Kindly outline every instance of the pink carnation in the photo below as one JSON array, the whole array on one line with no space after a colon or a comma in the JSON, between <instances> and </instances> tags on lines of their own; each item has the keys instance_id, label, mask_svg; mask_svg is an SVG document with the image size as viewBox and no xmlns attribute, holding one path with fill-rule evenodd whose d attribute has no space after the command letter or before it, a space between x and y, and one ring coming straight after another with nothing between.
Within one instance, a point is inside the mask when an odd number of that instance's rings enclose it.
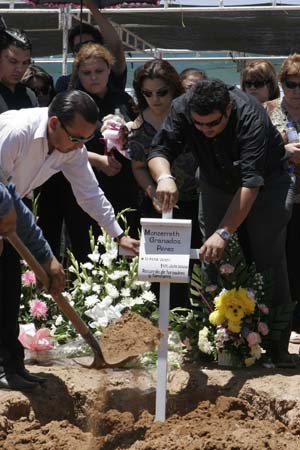
<instances>
[{"instance_id":1,"label":"pink carnation","mask_svg":"<svg viewBox=\"0 0 300 450\"><path fill-rule=\"evenodd\" d=\"M234 272L235 268L235 267L230 264L224 264L222 265L221 265L219 269L221 274L230 274Z\"/></svg>"},{"instance_id":2,"label":"pink carnation","mask_svg":"<svg viewBox=\"0 0 300 450\"><path fill-rule=\"evenodd\" d=\"M35 285L36 283L36 278L34 272L30 271L27 271L22 274L22 283L26 286Z\"/></svg>"},{"instance_id":3,"label":"pink carnation","mask_svg":"<svg viewBox=\"0 0 300 450\"><path fill-rule=\"evenodd\" d=\"M266 336L269 332L269 330L268 325L264 322L259 322L258 327L258 331L261 335Z\"/></svg>"},{"instance_id":4,"label":"pink carnation","mask_svg":"<svg viewBox=\"0 0 300 450\"><path fill-rule=\"evenodd\" d=\"M258 304L258 308L262 313L266 315L269 314L269 309L265 304L261 303L262 304Z\"/></svg>"},{"instance_id":5,"label":"pink carnation","mask_svg":"<svg viewBox=\"0 0 300 450\"><path fill-rule=\"evenodd\" d=\"M261 338L259 334L255 332L250 332L246 338L249 346L251 347L260 343L261 342Z\"/></svg>"},{"instance_id":6,"label":"pink carnation","mask_svg":"<svg viewBox=\"0 0 300 450\"><path fill-rule=\"evenodd\" d=\"M35 299L30 302L30 312L33 317L46 317L46 316L48 309L46 303L37 299Z\"/></svg>"}]
</instances>

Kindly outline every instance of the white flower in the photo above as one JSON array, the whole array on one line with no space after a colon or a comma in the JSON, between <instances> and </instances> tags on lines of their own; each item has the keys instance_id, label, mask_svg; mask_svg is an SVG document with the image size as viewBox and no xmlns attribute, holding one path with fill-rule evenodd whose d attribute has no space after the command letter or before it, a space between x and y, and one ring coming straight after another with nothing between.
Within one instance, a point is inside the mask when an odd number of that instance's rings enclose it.
<instances>
[{"instance_id":1,"label":"white flower","mask_svg":"<svg viewBox=\"0 0 300 450\"><path fill-rule=\"evenodd\" d=\"M50 335L53 336L54 336L57 328L56 327L54 324L52 324L50 330Z\"/></svg>"},{"instance_id":2,"label":"white flower","mask_svg":"<svg viewBox=\"0 0 300 450\"><path fill-rule=\"evenodd\" d=\"M111 304L112 306L113 299L108 295L109 296L105 296L101 301L101 306L104 308L108 308Z\"/></svg>"},{"instance_id":3,"label":"white flower","mask_svg":"<svg viewBox=\"0 0 300 450\"><path fill-rule=\"evenodd\" d=\"M250 347L250 351L251 355L252 356L256 359L260 359L262 351L260 345L258 344L255 345Z\"/></svg>"},{"instance_id":4,"label":"white flower","mask_svg":"<svg viewBox=\"0 0 300 450\"><path fill-rule=\"evenodd\" d=\"M154 302L156 301L156 297L154 293L151 291L146 291L142 293L141 297L146 301L150 302Z\"/></svg>"},{"instance_id":5,"label":"white flower","mask_svg":"<svg viewBox=\"0 0 300 450\"><path fill-rule=\"evenodd\" d=\"M213 349L212 345L211 344L208 339L208 335L209 331L207 327L205 327L199 331L198 342L198 349L204 353L208 354L212 353Z\"/></svg>"},{"instance_id":6,"label":"white flower","mask_svg":"<svg viewBox=\"0 0 300 450\"><path fill-rule=\"evenodd\" d=\"M129 297L131 296L131 292L129 288L122 288L120 292L121 297Z\"/></svg>"},{"instance_id":7,"label":"white flower","mask_svg":"<svg viewBox=\"0 0 300 450\"><path fill-rule=\"evenodd\" d=\"M97 295L91 295L86 298L84 303L87 308L90 308L94 306L99 300Z\"/></svg>"},{"instance_id":8,"label":"white flower","mask_svg":"<svg viewBox=\"0 0 300 450\"><path fill-rule=\"evenodd\" d=\"M89 270L92 270L94 266L93 265L93 264L89 262L85 262L87 263L82 264L82 267Z\"/></svg>"},{"instance_id":9,"label":"white flower","mask_svg":"<svg viewBox=\"0 0 300 450\"><path fill-rule=\"evenodd\" d=\"M56 327L60 325L64 322L64 320L62 316L63 315L58 315L58 316L55 321L55 325Z\"/></svg>"},{"instance_id":10,"label":"white flower","mask_svg":"<svg viewBox=\"0 0 300 450\"><path fill-rule=\"evenodd\" d=\"M108 308L101 303L97 303L92 309L86 311L85 314L92 319L93 319L93 322L89 325L93 328L99 327L106 327L110 321L119 319L121 316L120 312L113 306L109 306Z\"/></svg>"},{"instance_id":11,"label":"white flower","mask_svg":"<svg viewBox=\"0 0 300 450\"><path fill-rule=\"evenodd\" d=\"M106 283L104 286L106 291L108 295L114 299L118 298L119 296L119 292L114 285L110 283Z\"/></svg>"},{"instance_id":12,"label":"white flower","mask_svg":"<svg viewBox=\"0 0 300 450\"><path fill-rule=\"evenodd\" d=\"M97 263L99 260L100 256L99 252L93 252L95 253L88 254L88 258L93 262Z\"/></svg>"},{"instance_id":13,"label":"white flower","mask_svg":"<svg viewBox=\"0 0 300 450\"><path fill-rule=\"evenodd\" d=\"M122 270L115 270L115 271L108 275L108 279L109 278L112 280L117 280L127 275L128 273L128 271L124 270L120 271Z\"/></svg>"},{"instance_id":14,"label":"white flower","mask_svg":"<svg viewBox=\"0 0 300 450\"><path fill-rule=\"evenodd\" d=\"M124 308L132 308L136 303L135 299L134 299L130 297L126 297L128 298L123 298L121 302L121 304L122 304Z\"/></svg>"},{"instance_id":15,"label":"white flower","mask_svg":"<svg viewBox=\"0 0 300 450\"><path fill-rule=\"evenodd\" d=\"M98 275L98 271L94 269L92 272L93 277L94 276L97 276Z\"/></svg>"},{"instance_id":16,"label":"white flower","mask_svg":"<svg viewBox=\"0 0 300 450\"><path fill-rule=\"evenodd\" d=\"M101 286L98 284L93 284L92 287L92 291L95 292L99 294L101 290Z\"/></svg>"},{"instance_id":17,"label":"white flower","mask_svg":"<svg viewBox=\"0 0 300 450\"><path fill-rule=\"evenodd\" d=\"M89 284L85 282L81 284L79 288L83 293L85 293L89 292L91 288L90 284Z\"/></svg>"},{"instance_id":18,"label":"white flower","mask_svg":"<svg viewBox=\"0 0 300 450\"><path fill-rule=\"evenodd\" d=\"M102 245L106 244L105 243L105 237L103 235L99 235L98 239L97 240L98 243Z\"/></svg>"},{"instance_id":19,"label":"white flower","mask_svg":"<svg viewBox=\"0 0 300 450\"><path fill-rule=\"evenodd\" d=\"M72 266L71 265L68 269L69 272L72 273L76 273L77 272L75 268Z\"/></svg>"}]
</instances>

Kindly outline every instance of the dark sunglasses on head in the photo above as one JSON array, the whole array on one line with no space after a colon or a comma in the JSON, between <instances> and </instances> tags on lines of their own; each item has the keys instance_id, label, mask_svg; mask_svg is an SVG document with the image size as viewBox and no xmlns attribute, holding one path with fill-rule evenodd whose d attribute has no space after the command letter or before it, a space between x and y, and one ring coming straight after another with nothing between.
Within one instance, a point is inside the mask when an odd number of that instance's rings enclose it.
<instances>
[{"instance_id":1,"label":"dark sunglasses on head","mask_svg":"<svg viewBox=\"0 0 300 450\"><path fill-rule=\"evenodd\" d=\"M300 83L295 82L286 80L284 83L285 87L290 88L288 89L293 89L300 88Z\"/></svg>"},{"instance_id":2,"label":"dark sunglasses on head","mask_svg":"<svg viewBox=\"0 0 300 450\"><path fill-rule=\"evenodd\" d=\"M210 122L204 123L206 122L200 122L194 119L192 119L195 125L199 127L203 127L212 128L220 124L224 115L225 114L221 114L221 116L217 119L214 120Z\"/></svg>"},{"instance_id":3,"label":"dark sunglasses on head","mask_svg":"<svg viewBox=\"0 0 300 450\"><path fill-rule=\"evenodd\" d=\"M85 143L92 139L94 137L94 133L90 136L86 138L82 137L77 137L70 135L68 131L65 126L61 120L62 119L59 119L61 126L67 135L69 140L74 144L83 143Z\"/></svg>"},{"instance_id":4,"label":"dark sunglasses on head","mask_svg":"<svg viewBox=\"0 0 300 450\"><path fill-rule=\"evenodd\" d=\"M167 88L163 88L156 91L142 90L142 95L143 95L148 98L150 98L154 95L156 95L158 97L164 97L169 93L169 89Z\"/></svg>"},{"instance_id":5,"label":"dark sunglasses on head","mask_svg":"<svg viewBox=\"0 0 300 450\"><path fill-rule=\"evenodd\" d=\"M247 88L251 88L252 86L257 89L257 88L261 88L268 84L269 82L269 80L252 81L248 80L250 81L244 81L244 86Z\"/></svg>"},{"instance_id":6,"label":"dark sunglasses on head","mask_svg":"<svg viewBox=\"0 0 300 450\"><path fill-rule=\"evenodd\" d=\"M93 40L86 40L88 41L80 42L74 46L73 51L74 54L78 53L82 46L89 43L95 43L95 41Z\"/></svg>"}]
</instances>

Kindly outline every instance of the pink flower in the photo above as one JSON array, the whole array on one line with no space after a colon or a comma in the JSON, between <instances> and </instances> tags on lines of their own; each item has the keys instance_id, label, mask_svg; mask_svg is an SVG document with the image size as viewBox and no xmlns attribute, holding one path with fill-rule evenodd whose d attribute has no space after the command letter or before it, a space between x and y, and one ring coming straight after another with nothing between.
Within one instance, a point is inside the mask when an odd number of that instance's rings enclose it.
<instances>
[{"instance_id":1,"label":"pink flower","mask_svg":"<svg viewBox=\"0 0 300 450\"><path fill-rule=\"evenodd\" d=\"M258 327L258 331L261 335L266 336L269 332L269 330L268 325L264 322L259 322Z\"/></svg>"},{"instance_id":2,"label":"pink flower","mask_svg":"<svg viewBox=\"0 0 300 450\"><path fill-rule=\"evenodd\" d=\"M47 304L46 306L45 302L35 299L31 301L30 302L30 312L33 317L46 317L46 316L48 309Z\"/></svg>"},{"instance_id":3,"label":"pink flower","mask_svg":"<svg viewBox=\"0 0 300 450\"><path fill-rule=\"evenodd\" d=\"M235 267L230 264L222 264L219 269L221 274L230 274L234 272L235 268Z\"/></svg>"},{"instance_id":4,"label":"pink flower","mask_svg":"<svg viewBox=\"0 0 300 450\"><path fill-rule=\"evenodd\" d=\"M35 285L36 283L36 278L34 272L30 271L27 271L22 274L22 283L26 286Z\"/></svg>"},{"instance_id":5,"label":"pink flower","mask_svg":"<svg viewBox=\"0 0 300 450\"><path fill-rule=\"evenodd\" d=\"M250 332L246 338L247 341L249 346L251 347L260 343L261 342L261 338L259 334L255 332Z\"/></svg>"},{"instance_id":6,"label":"pink flower","mask_svg":"<svg viewBox=\"0 0 300 450\"><path fill-rule=\"evenodd\" d=\"M54 348L54 340L50 334L50 330L46 328L42 328L36 331L34 324L27 324L25 325L20 325L20 329L19 340L25 348L29 349L33 351L48 350Z\"/></svg>"},{"instance_id":7,"label":"pink flower","mask_svg":"<svg viewBox=\"0 0 300 450\"><path fill-rule=\"evenodd\" d=\"M262 313L267 315L268 313L269 315L269 309L266 305L261 303L262 304L258 304L258 308Z\"/></svg>"}]
</instances>

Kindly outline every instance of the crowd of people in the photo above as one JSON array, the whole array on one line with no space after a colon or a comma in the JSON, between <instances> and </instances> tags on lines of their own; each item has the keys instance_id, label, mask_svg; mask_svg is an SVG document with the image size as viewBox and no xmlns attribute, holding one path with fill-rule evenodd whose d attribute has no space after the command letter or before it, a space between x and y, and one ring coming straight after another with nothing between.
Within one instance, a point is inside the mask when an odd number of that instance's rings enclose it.
<instances>
[{"instance_id":1,"label":"crowd of people","mask_svg":"<svg viewBox=\"0 0 300 450\"><path fill-rule=\"evenodd\" d=\"M216 276L214 263L219 261L232 233L237 232L242 249L249 263L255 262L258 271L271 271L273 278L272 306L297 304L300 296L300 279L297 275L297 251L300 244L300 143L288 142L287 125L290 121L300 133L300 55L292 55L284 61L278 76L272 64L265 60L252 61L246 65L241 75L240 89L216 79L209 79L203 70L188 68L179 75L171 64L162 59L149 60L134 72L133 98L125 91L127 70L122 42L111 24L94 5L92 0L85 0L100 29L84 24L70 30L69 47L74 56L72 73L57 80L55 86L51 76L43 69L31 63L31 42L23 31L2 26L0 44L0 233L5 236L16 230L38 259L43 263L51 281L50 292L62 291L65 284L61 250L62 235L66 236L73 254L79 262L85 262L90 251L89 229L98 237L101 225L124 248L138 254L140 217L160 217L161 213L174 208L174 217L192 220L192 248L199 248L204 271L212 282ZM21 294L19 257L6 240L0 258L0 388L31 390L44 380L29 374L24 365L24 352L18 340L18 312ZM300 307L296 306L295 311L279 340L271 341L268 352L278 367L294 367L295 363L288 351L289 339L300 339ZM108 148L103 132L108 120L115 120L126 127L125 152L116 147ZM184 285L171 292L171 306L188 306L189 286ZM36 226L29 208L33 195L38 195L38 222ZM133 210L127 216L130 236L121 220L117 221L115 215L126 208Z\"/></svg>"}]
</instances>

